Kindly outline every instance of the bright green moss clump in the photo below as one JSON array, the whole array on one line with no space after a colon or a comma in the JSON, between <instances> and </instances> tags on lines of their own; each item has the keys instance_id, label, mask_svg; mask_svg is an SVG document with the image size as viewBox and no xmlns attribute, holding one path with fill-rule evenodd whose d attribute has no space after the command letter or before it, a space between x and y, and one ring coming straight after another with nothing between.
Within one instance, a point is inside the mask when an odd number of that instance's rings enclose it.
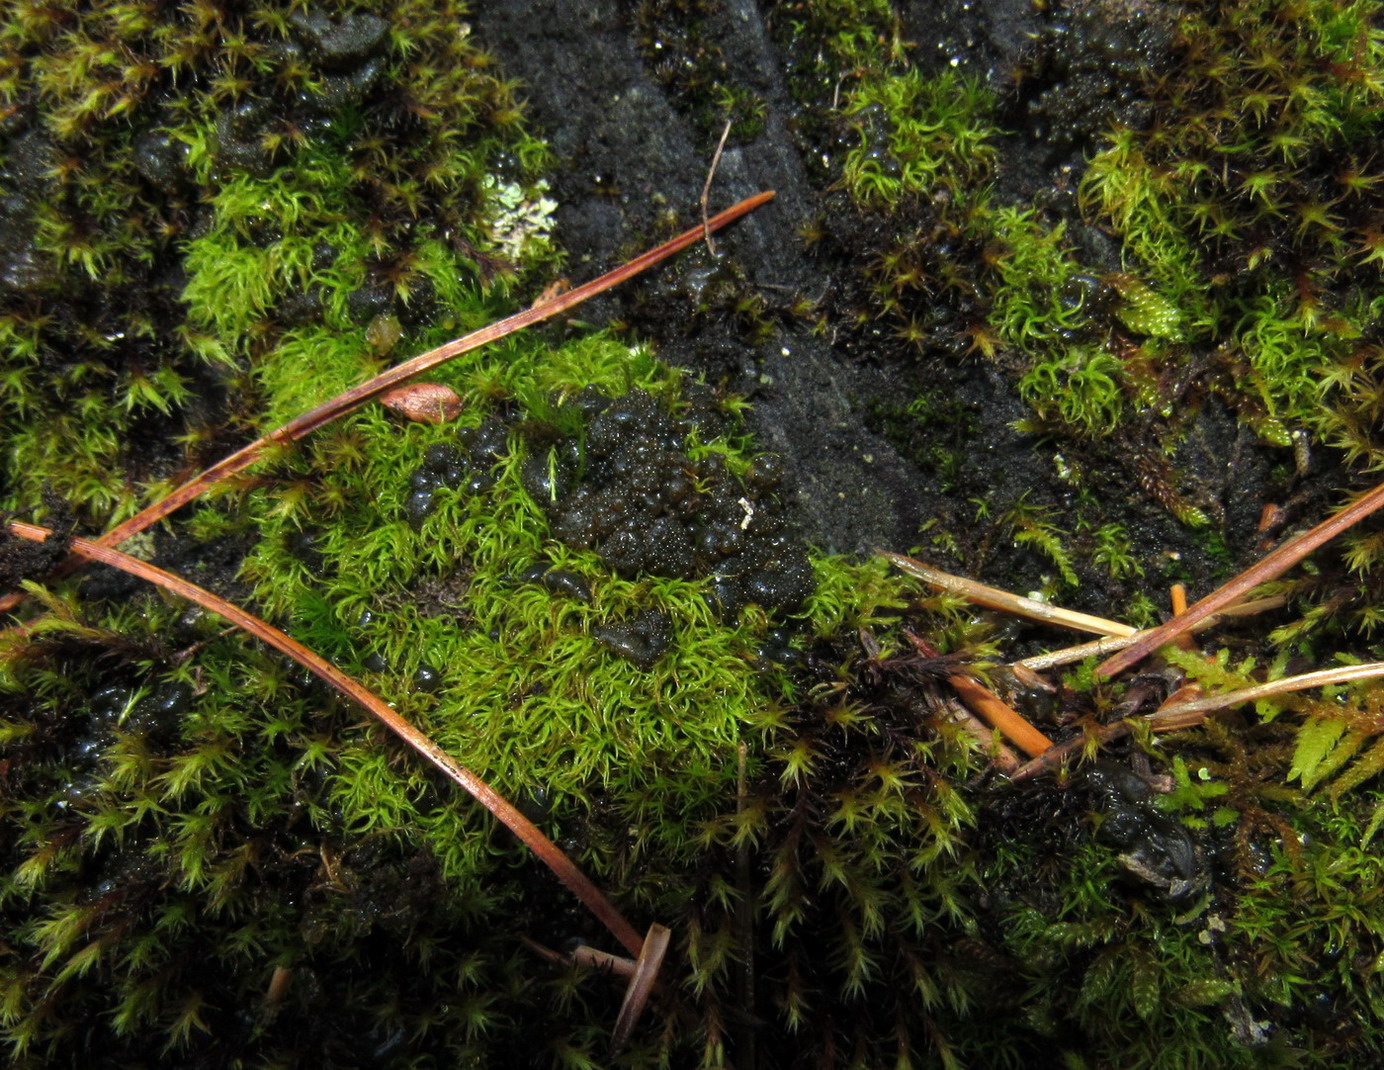
<instances>
[{"instance_id":1,"label":"bright green moss clump","mask_svg":"<svg viewBox=\"0 0 1384 1070\"><path fill-rule=\"evenodd\" d=\"M352 4L329 15L292 6L193 4L176 10L136 4L21 6L8 14L0 44L0 104L3 114L0 310L1 451L13 476L2 503L32 511L46 482L96 527L134 511L146 488L217 451L203 440L223 426L296 412L300 398L284 390L308 352L330 362L377 314L402 317L409 347L490 316L482 294L549 255L541 234L516 245L512 231L516 208L541 202L534 169L545 149L524 132L507 85L487 72L458 9L404 3ZM370 365L356 356L323 381L358 382Z\"/></svg>"}]
</instances>

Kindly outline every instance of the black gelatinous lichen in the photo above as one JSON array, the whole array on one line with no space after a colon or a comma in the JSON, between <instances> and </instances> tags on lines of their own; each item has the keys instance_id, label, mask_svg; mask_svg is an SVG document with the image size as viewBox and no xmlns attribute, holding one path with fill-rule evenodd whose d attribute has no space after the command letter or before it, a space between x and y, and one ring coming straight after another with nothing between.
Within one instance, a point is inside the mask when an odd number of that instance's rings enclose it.
<instances>
[{"instance_id":1,"label":"black gelatinous lichen","mask_svg":"<svg viewBox=\"0 0 1384 1070\"><path fill-rule=\"evenodd\" d=\"M1131 877L1157 890L1171 901L1183 900L1206 887L1207 879L1204 863L1188 830L1174 819L1160 812L1154 804L1155 794L1149 783L1128 767L1109 760L1100 760L1082 769L1082 781L1091 792L1102 817L1098 831L1099 839L1121 850L1119 862Z\"/></svg>"},{"instance_id":2,"label":"black gelatinous lichen","mask_svg":"<svg viewBox=\"0 0 1384 1070\"><path fill-rule=\"evenodd\" d=\"M420 466L409 475L410 491L404 506L408 520L416 526L435 509L435 493L443 488L456 489L463 487L470 493L481 493L495 484L494 466L508 446L508 429L498 419L490 418L477 427L462 432L457 444L439 443L429 447Z\"/></svg>"},{"instance_id":3,"label":"black gelatinous lichen","mask_svg":"<svg viewBox=\"0 0 1384 1070\"><path fill-rule=\"evenodd\" d=\"M643 670L651 669L660 656L668 650L671 642L672 620L666 613L658 610L648 610L619 623L594 627L591 634L617 656L624 658Z\"/></svg>"},{"instance_id":4,"label":"black gelatinous lichen","mask_svg":"<svg viewBox=\"0 0 1384 1070\"><path fill-rule=\"evenodd\" d=\"M1030 126L1036 138L1049 144L1058 153L1082 147L1116 121L1130 126L1141 126L1149 117L1150 107L1143 90L1151 71L1166 65L1169 45L1167 28L1145 12L1135 12L1116 20L1106 14L1084 11L1054 18L1038 35L1026 64L1015 73L1011 101L1017 113L1009 117Z\"/></svg>"}]
</instances>

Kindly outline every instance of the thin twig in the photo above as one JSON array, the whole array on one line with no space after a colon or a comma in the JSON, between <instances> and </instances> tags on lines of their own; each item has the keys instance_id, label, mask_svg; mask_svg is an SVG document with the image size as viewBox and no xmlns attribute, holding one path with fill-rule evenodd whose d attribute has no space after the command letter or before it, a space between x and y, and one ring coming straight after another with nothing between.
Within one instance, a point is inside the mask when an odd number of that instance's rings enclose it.
<instances>
[{"instance_id":1,"label":"thin twig","mask_svg":"<svg viewBox=\"0 0 1384 1070\"><path fill-rule=\"evenodd\" d=\"M1253 588L1275 578L1313 551L1384 505L1384 483L1381 483L1320 524L1283 544L1227 583L1101 664L1095 671L1101 676L1112 677L1126 670L1160 647L1170 643L1201 620L1237 601Z\"/></svg>"},{"instance_id":2,"label":"thin twig","mask_svg":"<svg viewBox=\"0 0 1384 1070\"><path fill-rule=\"evenodd\" d=\"M700 198L700 202L703 224L703 233L708 252L714 258L717 254L711 236L712 228L708 219L709 196L713 180L721 158L729 134L733 125L733 119L728 117L712 159Z\"/></svg>"},{"instance_id":3,"label":"thin twig","mask_svg":"<svg viewBox=\"0 0 1384 1070\"><path fill-rule=\"evenodd\" d=\"M282 653L360 705L417 752L480 802L544 862L578 899L584 903L631 954L639 955L644 943L637 931L564 853L506 799L440 748L434 741L353 678L287 634L245 610L176 575L94 541L72 537L68 548L80 559L104 563L152 583L221 616ZM6 526L14 536L42 543L53 532L37 525L13 521Z\"/></svg>"},{"instance_id":4,"label":"thin twig","mask_svg":"<svg viewBox=\"0 0 1384 1070\"><path fill-rule=\"evenodd\" d=\"M975 604L1037 621L1104 636L1131 636L1138 630L1122 623L1079 612L1067 610L941 571L905 555L876 550L903 571L937 589L957 595Z\"/></svg>"},{"instance_id":5,"label":"thin twig","mask_svg":"<svg viewBox=\"0 0 1384 1070\"><path fill-rule=\"evenodd\" d=\"M1085 660L1090 657L1105 657L1128 647L1150 633L1150 629L1122 637L1109 637L1025 658L1013 663L1035 671L1042 671ZM1276 595L1228 607L1215 615L1199 621L1191 630L1195 632L1211 627L1231 618L1253 615L1271 609L1279 608L1287 602L1285 596Z\"/></svg>"},{"instance_id":6,"label":"thin twig","mask_svg":"<svg viewBox=\"0 0 1384 1070\"><path fill-rule=\"evenodd\" d=\"M1010 777L1011 782L1018 783L1060 768L1071 755L1085 748L1093 736L1085 733L1054 747L1042 754L1034 757L1015 771ZM1131 729L1129 719L1104 726L1094 734L1094 738L1102 743L1109 742L1128 734Z\"/></svg>"},{"instance_id":7,"label":"thin twig","mask_svg":"<svg viewBox=\"0 0 1384 1070\"><path fill-rule=\"evenodd\" d=\"M93 541L100 546L111 547L142 531L203 494L209 487L259 461L272 446L293 442L378 397L382 393L459 356L551 318L627 280L696 242L710 230L720 229L775 197L774 191L766 191L743 200L700 225L593 280L402 363L316 407L230 455ZM14 608L22 599L22 593L16 592L0 597L0 614ZM54 575L66 575L77 566L71 557Z\"/></svg>"},{"instance_id":8,"label":"thin twig","mask_svg":"<svg viewBox=\"0 0 1384 1070\"><path fill-rule=\"evenodd\" d=\"M754 920L756 904L752 881L752 852L747 838L735 847L735 869L738 894L735 909L736 941L742 952L742 961L738 979L740 1003L747 1020L754 1020L756 1003ZM743 819L749 804L748 763L748 742L740 740L737 747L737 819ZM738 1042L744 1066L756 1066L756 1029L746 1027L739 1029Z\"/></svg>"}]
</instances>

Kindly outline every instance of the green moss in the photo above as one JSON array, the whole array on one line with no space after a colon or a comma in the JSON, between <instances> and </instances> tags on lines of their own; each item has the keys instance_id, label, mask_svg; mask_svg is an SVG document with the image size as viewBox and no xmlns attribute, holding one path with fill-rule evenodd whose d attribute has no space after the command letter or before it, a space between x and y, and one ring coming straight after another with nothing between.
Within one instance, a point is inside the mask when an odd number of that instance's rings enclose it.
<instances>
[{"instance_id":1,"label":"green moss","mask_svg":"<svg viewBox=\"0 0 1384 1070\"><path fill-rule=\"evenodd\" d=\"M994 783L985 746L962 730L939 682L962 659L1001 659L1008 636L954 597L923 597L882 563L817 558L815 591L785 638L757 606L725 622L705 602L708 581L613 575L596 554L560 544L522 479L524 460L580 429L561 405L585 390L646 390L677 412L705 412L704 393L639 348L591 333L558 344L516 337L436 372L466 403L455 425L412 424L371 406L259 466L235 488L148 542L149 553L199 552L193 567L363 679L458 758L524 805L634 918L674 928L678 1005L637 1037L623 1064L765 1064L836 1055L857 1064L1236 1066L1357 1063L1378 1048L1383 1009L1372 988L1384 945L1370 841L1381 821L1376 702L1362 689L1306 706L1302 733L1284 703L1223 719L1149 750L1174 790L1137 820L1192 837L1206 881L1194 902L1170 902L1131 873L1085 774L1021 789ZM602 1065L619 986L541 964L515 937L557 945L592 926L505 833L338 700L255 646L153 593L95 587L45 591L51 624L8 645L0 674L0 746L7 777L0 851L0 1026L17 1066L55 1065L99 1041L119 1060L292 1064ZM170 27L143 8L117 4L70 24L37 7L6 26L0 94L27 110L31 80L54 100L48 135L99 165L50 175L36 225L15 242L42 255L41 284L1 309L10 505L34 511L45 479L97 524L119 514L224 441L279 422L392 361L508 310L509 280L550 266L540 145L524 135L512 99L447 11L377 4L387 23L373 108L342 107L326 131L267 125L237 149L228 111L258 94L327 94L321 71L277 46L301 33L289 8L244 15L192 6ZM1212 355L1215 392L1270 443L1308 427L1372 466L1380 380L1369 215L1377 192L1362 143L1376 125L1373 8L1309 3L1301 46L1274 4L1192 5L1177 39L1186 75L1161 82L1173 119L1095 139L1084 210L1125 242L1123 272L1093 272L1052 213L993 199L995 102L964 78L916 72L891 6L821 1L785 11L798 84L829 100L839 83L847 146L833 194L860 243L861 289L914 351L998 363L1051 435L1123 446L1135 412L1158 454L1183 432L1157 384ZM997 535L1033 552L1070 594L1114 580L1134 623L1156 616L1151 595L1128 590L1148 562L1140 531L1093 506L1079 456L1070 470L1074 518L1012 494L967 545L940 520L927 535L958 553ZM1377 625L1377 533L1363 530L1348 549L1349 585L1329 563L1291 592L1307 603L1275 633L1271 675ZM510 429L477 489L441 488L426 515L410 510L411 478L429 451L498 413ZM975 405L930 394L901 414L929 425L896 431L949 482L978 431ZM1103 715L1128 695L1085 664L1046 705L1014 697L1046 729ZM615 655L596 631L652 609L669 617L671 648L645 669ZM685 448L744 476L754 454L733 398L716 399L729 424L696 429ZM133 160L144 136L187 149L179 187L156 196ZM1244 685L1253 664L1170 655L1209 689ZM540 562L583 579L590 602L522 578ZM285 1003L266 999L275 966L293 969ZM901 625L954 660L920 657ZM61 467L43 461L57 436L70 436ZM1200 556L1226 555L1220 533L1208 532Z\"/></svg>"},{"instance_id":2,"label":"green moss","mask_svg":"<svg viewBox=\"0 0 1384 1070\"><path fill-rule=\"evenodd\" d=\"M975 187L989 172L995 156L994 129L985 122L993 108L993 97L978 83L950 70L930 79L917 70L908 70L896 76L866 80L849 92L844 110L859 133L859 143L846 154L841 177L854 202L868 209L896 205L901 198L928 195L944 190L955 196Z\"/></svg>"},{"instance_id":3,"label":"green moss","mask_svg":"<svg viewBox=\"0 0 1384 1070\"><path fill-rule=\"evenodd\" d=\"M507 86L486 72L478 50L448 12L384 3L356 5L346 16L360 42L348 59L316 59L322 27L286 8L267 7L254 14L210 8L166 24L143 5L106 5L74 19L35 20L40 29L6 32L3 97L14 136L8 140L7 288L0 309L6 413L3 448L16 475L4 504L31 511L48 481L98 527L133 511L146 485L182 467L177 438L194 438L216 409L235 414L242 406L227 394L274 362L285 329L310 321L336 333L353 331L345 282L377 302L395 300L442 333L492 315L481 295L503 277L552 261L541 235L521 248L503 228L516 203L538 205L540 192L530 184L545 149L522 131ZM494 160L518 161L503 187L485 185ZM341 367L335 381L357 381L359 367ZM455 152L453 140L465 137L471 148Z\"/></svg>"}]
</instances>

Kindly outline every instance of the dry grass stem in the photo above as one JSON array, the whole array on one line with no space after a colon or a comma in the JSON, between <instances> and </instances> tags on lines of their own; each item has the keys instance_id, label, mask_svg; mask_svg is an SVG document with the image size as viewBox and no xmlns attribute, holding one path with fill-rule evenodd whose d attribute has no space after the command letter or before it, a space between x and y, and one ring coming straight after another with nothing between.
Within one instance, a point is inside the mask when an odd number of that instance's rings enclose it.
<instances>
[{"instance_id":1,"label":"dry grass stem","mask_svg":"<svg viewBox=\"0 0 1384 1070\"><path fill-rule=\"evenodd\" d=\"M1165 730L1165 722L1187 715L1197 713L1203 714L1223 708L1280 694L1384 676L1384 663L1374 662L1320 670L1267 682L1253 687L1209 696L1195 700L1162 707L1147 719L1159 730Z\"/></svg>"},{"instance_id":2,"label":"dry grass stem","mask_svg":"<svg viewBox=\"0 0 1384 1070\"><path fill-rule=\"evenodd\" d=\"M1106 657L1128 647L1150 633L1150 629L1119 637L1109 637L1025 658L1011 664L1035 671L1043 671L1082 661L1090 657ZM1193 632L1204 630L1230 618L1248 616L1280 607L1287 601L1284 596L1276 595L1228 607L1215 615L1199 621L1193 628Z\"/></svg>"},{"instance_id":3,"label":"dry grass stem","mask_svg":"<svg viewBox=\"0 0 1384 1070\"><path fill-rule=\"evenodd\" d=\"M995 738L996 729L989 727L965 707L958 699L942 699L948 715L969 735L973 738L998 771L1006 775L1011 775L1021 766L1018 757L1009 747Z\"/></svg>"},{"instance_id":4,"label":"dry grass stem","mask_svg":"<svg viewBox=\"0 0 1384 1070\"><path fill-rule=\"evenodd\" d=\"M1107 743L1126 735L1142 720L1155 732L1165 732L1194 727L1202 722L1208 714L1224 708L1275 695L1384 676L1384 663L1366 663L1360 665L1337 667L1284 678L1253 687L1185 701L1177 699L1192 689L1186 688L1174 694L1173 699L1142 719L1130 718L1104 726L1096 732L1084 734L1055 747L1019 768L1010 779L1020 781L1057 769L1073 754L1085 748L1093 739L1099 743Z\"/></svg>"},{"instance_id":5,"label":"dry grass stem","mask_svg":"<svg viewBox=\"0 0 1384 1070\"><path fill-rule=\"evenodd\" d=\"M710 190L725 147L726 142L733 125L733 119L728 118L726 122L713 155L699 200L703 223L703 234L708 253L714 258L717 254L711 235L713 229L708 218Z\"/></svg>"},{"instance_id":6,"label":"dry grass stem","mask_svg":"<svg viewBox=\"0 0 1384 1070\"><path fill-rule=\"evenodd\" d=\"M1054 606L938 570L907 556L881 550L877 551L902 571L939 590L959 596L977 605L1040 622L1104 636L1124 637L1135 634L1137 629L1119 622Z\"/></svg>"}]
</instances>

